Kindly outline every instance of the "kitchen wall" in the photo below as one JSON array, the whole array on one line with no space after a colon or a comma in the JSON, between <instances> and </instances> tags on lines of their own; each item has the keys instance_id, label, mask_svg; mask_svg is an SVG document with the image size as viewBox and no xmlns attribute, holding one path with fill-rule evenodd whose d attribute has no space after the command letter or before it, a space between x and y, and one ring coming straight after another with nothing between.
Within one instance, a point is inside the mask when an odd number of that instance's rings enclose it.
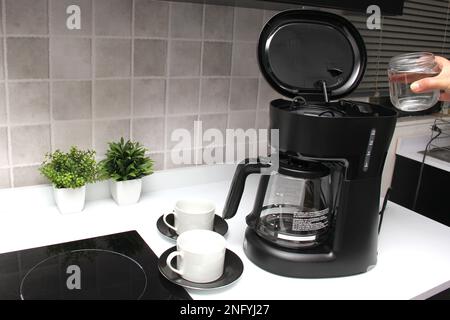
<instances>
[{"instance_id":1,"label":"kitchen wall","mask_svg":"<svg viewBox=\"0 0 450 320\"><path fill-rule=\"evenodd\" d=\"M202 119L204 128L250 128L267 126L269 101L277 96L261 77L256 60L256 43L261 26L274 12L262 10L148 0L2 0L0 21L0 187L16 187L46 183L37 170L45 152L57 149L67 150L71 145L95 149L99 155L103 154L109 141L124 137L140 141L149 148L157 170L174 168L168 153L172 144L169 134L178 127L193 131L193 120ZM66 7L73 4L81 6L81 30L67 30L66 25Z\"/></svg>"}]
</instances>

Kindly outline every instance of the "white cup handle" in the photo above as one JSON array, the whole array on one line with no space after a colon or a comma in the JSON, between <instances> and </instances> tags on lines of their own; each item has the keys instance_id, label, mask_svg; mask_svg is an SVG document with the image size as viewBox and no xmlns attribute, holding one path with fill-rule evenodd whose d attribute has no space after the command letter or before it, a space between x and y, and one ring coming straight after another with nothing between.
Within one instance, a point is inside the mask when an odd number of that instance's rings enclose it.
<instances>
[{"instance_id":1,"label":"white cup handle","mask_svg":"<svg viewBox=\"0 0 450 320\"><path fill-rule=\"evenodd\" d=\"M183 258L183 253L180 251L175 251L171 253L170 253L167 258L166 261L168 267L175 273L180 274L178 275L183 275L183 271L175 268L172 265L172 260L177 256L181 256L179 257Z\"/></svg>"},{"instance_id":2,"label":"white cup handle","mask_svg":"<svg viewBox=\"0 0 450 320\"><path fill-rule=\"evenodd\" d=\"M174 222L176 217L175 212L170 212L165 214L164 213L163 220L164 222L168 227L176 232L177 232L177 228L174 226L173 226L167 222L167 217L172 214L174 215Z\"/></svg>"}]
</instances>

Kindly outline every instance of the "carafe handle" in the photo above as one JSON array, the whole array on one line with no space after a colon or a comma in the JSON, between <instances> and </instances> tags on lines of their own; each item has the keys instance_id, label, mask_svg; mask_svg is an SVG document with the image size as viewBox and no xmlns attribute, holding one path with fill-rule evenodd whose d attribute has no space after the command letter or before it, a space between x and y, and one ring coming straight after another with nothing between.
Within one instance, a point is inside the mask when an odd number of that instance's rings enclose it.
<instances>
[{"instance_id":1,"label":"carafe handle","mask_svg":"<svg viewBox=\"0 0 450 320\"><path fill-rule=\"evenodd\" d=\"M257 159L244 159L237 167L234 176L232 180L228 195L226 200L223 212L223 218L228 219L233 218L237 211L244 191L246 179L248 175L257 173L261 173L261 169L265 167L270 167L270 164L266 163L262 163Z\"/></svg>"}]
</instances>

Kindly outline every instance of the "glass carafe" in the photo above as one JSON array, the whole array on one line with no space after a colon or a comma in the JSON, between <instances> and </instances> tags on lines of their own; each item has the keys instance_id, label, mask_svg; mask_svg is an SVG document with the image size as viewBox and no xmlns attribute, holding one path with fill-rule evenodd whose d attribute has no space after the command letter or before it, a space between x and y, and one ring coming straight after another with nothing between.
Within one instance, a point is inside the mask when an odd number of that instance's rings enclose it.
<instances>
[{"instance_id":1,"label":"glass carafe","mask_svg":"<svg viewBox=\"0 0 450 320\"><path fill-rule=\"evenodd\" d=\"M331 183L330 170L323 165L316 163L310 163L302 166L301 170L281 170L277 173L270 176L267 187L259 219L255 225L257 234L263 238L277 245L294 249L312 247L322 244L326 239L329 231L332 211L330 202L331 196Z\"/></svg>"}]
</instances>

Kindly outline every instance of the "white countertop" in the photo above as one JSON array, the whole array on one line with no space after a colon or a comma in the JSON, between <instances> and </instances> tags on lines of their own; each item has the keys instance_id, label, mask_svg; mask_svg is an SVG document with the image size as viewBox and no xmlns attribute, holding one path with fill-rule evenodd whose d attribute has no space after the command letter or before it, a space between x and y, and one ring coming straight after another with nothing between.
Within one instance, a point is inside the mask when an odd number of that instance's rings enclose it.
<instances>
[{"instance_id":1,"label":"white countertop","mask_svg":"<svg viewBox=\"0 0 450 320\"><path fill-rule=\"evenodd\" d=\"M392 203L388 204L379 240L379 255L377 267L367 273L349 277L326 279L294 279L271 274L257 267L246 258L242 246L246 224L244 217L252 208L257 181L256 177L250 177L238 214L229 221L229 231L227 235L228 248L239 254L244 263L245 269L241 279L228 288L204 292L188 290L194 299L402 299L425 298L450 287L450 228L433 221ZM159 216L171 209L177 199L191 196L208 198L215 202L219 213L223 206L233 171L233 167L217 166L174 170L158 173L146 180L144 189L146 193L139 204L120 208L111 199L100 199L107 194L104 184L91 188L89 198L98 200L88 202L84 212L70 215L61 215L52 203L50 187L31 187L12 190L0 190L0 253L53 244L136 229L142 237L158 256L175 244L159 234L156 228L156 222Z\"/></svg>"},{"instance_id":2,"label":"white countertop","mask_svg":"<svg viewBox=\"0 0 450 320\"><path fill-rule=\"evenodd\" d=\"M419 162L421 163L423 160L423 154L418 152L425 150L426 146L430 139L430 134L425 136L419 136L400 138L398 140L396 154ZM425 164L432 166L445 171L450 172L450 163L427 155L425 159ZM439 146L446 146L450 145L450 138L443 141L439 141Z\"/></svg>"}]
</instances>

